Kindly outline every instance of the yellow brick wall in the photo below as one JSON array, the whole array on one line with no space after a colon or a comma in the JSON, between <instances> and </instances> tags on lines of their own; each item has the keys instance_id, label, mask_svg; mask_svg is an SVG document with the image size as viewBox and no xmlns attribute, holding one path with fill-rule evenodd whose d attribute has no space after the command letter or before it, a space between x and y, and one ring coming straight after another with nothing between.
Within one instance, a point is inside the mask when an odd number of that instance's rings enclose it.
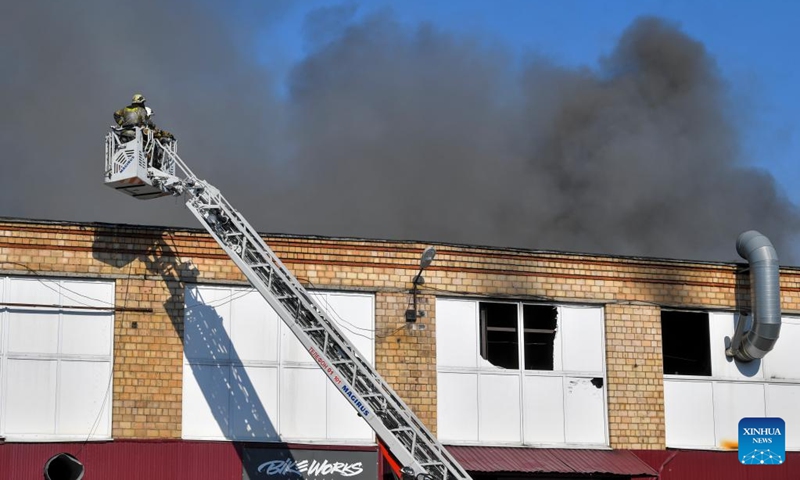
<instances>
[{"instance_id":1,"label":"yellow brick wall","mask_svg":"<svg viewBox=\"0 0 800 480\"><path fill-rule=\"evenodd\" d=\"M153 308L153 314L142 314L119 312L115 315L114 389L112 419L112 433L114 437L149 438L179 438L181 434L182 370L182 303L179 314L172 309L173 295L163 281L137 278L125 278L116 280L116 304L140 307ZM167 314L167 308L173 311L173 315Z\"/></svg>"},{"instance_id":2,"label":"yellow brick wall","mask_svg":"<svg viewBox=\"0 0 800 480\"><path fill-rule=\"evenodd\" d=\"M306 286L376 292L376 364L379 371L432 431L436 426L435 295L528 299L605 305L606 316L608 411L611 443L614 448L664 448L662 364L660 338L660 307L732 310L747 299L747 279L738 265L509 250L439 245L433 266L426 270L421 302L428 315L420 321L426 330L405 330L404 313L410 300L409 289L425 244L281 236L270 236L265 240ZM103 225L11 221L0 221L0 270L1 274L100 277L116 281L115 382L113 405L113 436L119 438L179 438L181 431L181 393L184 284L196 282L244 284L245 279L216 243L203 231ZM800 314L800 269L781 269L782 308L786 314Z\"/></svg>"},{"instance_id":3,"label":"yellow brick wall","mask_svg":"<svg viewBox=\"0 0 800 480\"><path fill-rule=\"evenodd\" d=\"M429 429L435 434L436 420L436 405L437 379L435 355L435 326L433 322L435 315L435 302L433 297L425 296L418 297L418 310L425 310L426 316L417 320L416 325L406 325L405 310L412 307L407 294L378 292L376 296L376 367L385 379Z\"/></svg>"},{"instance_id":4,"label":"yellow brick wall","mask_svg":"<svg viewBox=\"0 0 800 480\"><path fill-rule=\"evenodd\" d=\"M661 341L660 308L648 305L636 305L614 304L605 307L607 383L609 420L609 433L612 447L639 449L665 449L663 374L663 364Z\"/></svg>"}]
</instances>

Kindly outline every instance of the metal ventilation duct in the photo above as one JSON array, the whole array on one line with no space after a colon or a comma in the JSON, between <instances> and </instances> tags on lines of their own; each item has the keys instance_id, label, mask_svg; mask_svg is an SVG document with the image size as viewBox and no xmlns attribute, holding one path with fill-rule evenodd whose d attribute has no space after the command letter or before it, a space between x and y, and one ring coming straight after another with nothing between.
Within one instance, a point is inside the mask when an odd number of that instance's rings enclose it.
<instances>
[{"instance_id":1,"label":"metal ventilation duct","mask_svg":"<svg viewBox=\"0 0 800 480\"><path fill-rule=\"evenodd\" d=\"M763 235L756 231L746 231L737 238L737 253L749 262L750 293L752 314L752 326L742 339L743 319L740 319L740 324L727 354L745 362L762 358L773 348L779 336L781 325L779 270L777 254L771 242Z\"/></svg>"}]
</instances>

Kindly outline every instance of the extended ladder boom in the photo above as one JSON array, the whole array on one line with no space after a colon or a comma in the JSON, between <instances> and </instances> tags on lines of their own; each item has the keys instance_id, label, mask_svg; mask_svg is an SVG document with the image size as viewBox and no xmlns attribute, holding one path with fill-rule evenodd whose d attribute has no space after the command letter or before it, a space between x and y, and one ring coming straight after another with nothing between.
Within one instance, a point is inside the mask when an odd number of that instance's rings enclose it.
<instances>
[{"instance_id":1,"label":"extended ladder boom","mask_svg":"<svg viewBox=\"0 0 800 480\"><path fill-rule=\"evenodd\" d=\"M469 476L428 430L396 393L331 321L299 282L240 213L234 209L216 188L195 176L173 149L165 148L159 144L174 167L168 174L150 167L149 174L153 185L172 195L185 195L187 206L296 336L318 365L348 401L366 421L404 468L404 474L421 479L426 476L438 480L470 480Z\"/></svg>"}]
</instances>

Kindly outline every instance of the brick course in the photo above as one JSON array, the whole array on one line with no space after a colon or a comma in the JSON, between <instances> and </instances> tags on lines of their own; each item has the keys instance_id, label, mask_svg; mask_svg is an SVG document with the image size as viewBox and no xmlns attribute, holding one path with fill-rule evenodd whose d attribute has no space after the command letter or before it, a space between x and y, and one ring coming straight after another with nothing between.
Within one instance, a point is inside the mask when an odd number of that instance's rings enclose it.
<instances>
[{"instance_id":1,"label":"brick course","mask_svg":"<svg viewBox=\"0 0 800 480\"><path fill-rule=\"evenodd\" d=\"M409 290L425 243L393 242L267 235L266 241L305 286L376 292L376 367L433 432L436 424L435 295L528 299L605 305L607 372L610 439L614 448L663 449L665 445L660 320L660 307L732 310L746 303L748 282L739 265L442 245L438 245L436 260L426 273L419 306L429 314L419 321L426 330L411 330L405 327L404 313L410 302ZM179 438L181 434L181 397L184 284L193 282L245 284L244 277L205 231L110 225L0 220L0 270L1 274L69 276L112 279L116 282L115 375L113 405L113 436L117 438ZM781 269L782 308L786 314L800 314L800 269Z\"/></svg>"}]
</instances>

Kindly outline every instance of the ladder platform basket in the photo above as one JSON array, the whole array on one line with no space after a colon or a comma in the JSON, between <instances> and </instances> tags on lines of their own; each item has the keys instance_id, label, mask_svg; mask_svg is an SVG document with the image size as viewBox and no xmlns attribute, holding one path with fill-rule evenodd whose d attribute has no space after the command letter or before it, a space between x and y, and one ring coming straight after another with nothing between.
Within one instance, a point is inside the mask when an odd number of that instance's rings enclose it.
<instances>
[{"instance_id":1,"label":"ladder platform basket","mask_svg":"<svg viewBox=\"0 0 800 480\"><path fill-rule=\"evenodd\" d=\"M165 175L175 175L175 165L173 157L177 149L177 142L173 139L155 139L153 130L139 127L129 128L112 127L106 136L105 149L105 173L104 184L138 199L148 199L160 197L171 194L158 186L157 180Z\"/></svg>"}]
</instances>

